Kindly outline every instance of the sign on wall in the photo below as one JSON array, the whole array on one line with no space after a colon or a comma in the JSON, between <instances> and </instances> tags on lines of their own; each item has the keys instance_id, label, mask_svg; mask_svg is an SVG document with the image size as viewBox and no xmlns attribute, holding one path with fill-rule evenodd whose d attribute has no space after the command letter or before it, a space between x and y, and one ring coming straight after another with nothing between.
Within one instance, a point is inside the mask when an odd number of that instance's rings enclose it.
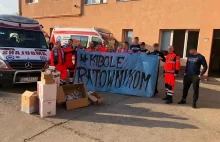
<instances>
[{"instance_id":1,"label":"sign on wall","mask_svg":"<svg viewBox=\"0 0 220 142\"><path fill-rule=\"evenodd\" d=\"M88 91L103 91L112 92L118 94L124 94L140 96L151 97L154 95L156 81L159 61L157 56L153 55L147 55L144 53L137 54L121 53L107 53L91 52L87 52L83 50L78 50L77 59L77 67L76 72L75 83L84 82L86 86Z\"/></svg>"}]
</instances>

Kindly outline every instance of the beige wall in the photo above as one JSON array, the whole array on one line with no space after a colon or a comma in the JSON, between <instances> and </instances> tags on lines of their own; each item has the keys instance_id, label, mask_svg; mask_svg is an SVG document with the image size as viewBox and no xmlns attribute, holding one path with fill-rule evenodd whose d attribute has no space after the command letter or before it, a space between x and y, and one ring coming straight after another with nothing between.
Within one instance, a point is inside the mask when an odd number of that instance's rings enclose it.
<instances>
[{"instance_id":1,"label":"beige wall","mask_svg":"<svg viewBox=\"0 0 220 142\"><path fill-rule=\"evenodd\" d=\"M50 17L67 16L77 16L81 15L81 0L39 0L39 3L35 3L27 4L25 1L27 0L20 0L21 4L22 11L21 11L23 15L30 17L39 19L40 18ZM76 8L75 6L76 4Z\"/></svg>"},{"instance_id":2,"label":"beige wall","mask_svg":"<svg viewBox=\"0 0 220 142\"><path fill-rule=\"evenodd\" d=\"M120 42L122 39L122 29L133 29L133 36L139 36L141 41L145 41L147 44L151 45L156 42L159 42L160 33L160 29L196 29L200 30L198 50L205 55L209 64L209 59L211 51L213 29L220 29L220 10L217 5L220 5L220 0L147 0L140 0L124 2L116 2L116 0L107 0L107 4L91 5L85 5L83 6L80 0L57 0L57 2L52 2L49 0L40 0L40 3L36 4L22 4L22 12L24 16L32 17L39 21L44 27L45 31L49 32L49 29L55 26L66 27L98 27L105 28L111 31ZM61 17L49 18L47 16L55 16L57 15L65 15ZM204 38L208 38L209 42L204 42ZM74 5L80 6L82 8L75 8Z\"/></svg>"}]
</instances>

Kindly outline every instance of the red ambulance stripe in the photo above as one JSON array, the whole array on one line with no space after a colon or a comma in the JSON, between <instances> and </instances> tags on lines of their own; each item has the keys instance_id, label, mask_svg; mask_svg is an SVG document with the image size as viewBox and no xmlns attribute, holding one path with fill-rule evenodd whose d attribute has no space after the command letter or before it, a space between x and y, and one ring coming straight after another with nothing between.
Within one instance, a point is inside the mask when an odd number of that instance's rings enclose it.
<instances>
[{"instance_id":1,"label":"red ambulance stripe","mask_svg":"<svg viewBox=\"0 0 220 142\"><path fill-rule=\"evenodd\" d=\"M21 27L9 25L2 23L4 24L0 24L0 27L7 28L12 28L19 29L23 29L26 30L24 29L29 30L41 31L40 27Z\"/></svg>"},{"instance_id":2,"label":"red ambulance stripe","mask_svg":"<svg viewBox=\"0 0 220 142\"><path fill-rule=\"evenodd\" d=\"M97 33L93 32L77 31L54 31L54 34L71 34L84 35L94 35L99 36Z\"/></svg>"}]
</instances>

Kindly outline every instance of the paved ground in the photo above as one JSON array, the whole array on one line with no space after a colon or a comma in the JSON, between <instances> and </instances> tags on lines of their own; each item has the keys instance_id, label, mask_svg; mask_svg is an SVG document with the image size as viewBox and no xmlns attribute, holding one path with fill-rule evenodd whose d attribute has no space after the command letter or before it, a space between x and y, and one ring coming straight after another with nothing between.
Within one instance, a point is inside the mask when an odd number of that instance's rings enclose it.
<instances>
[{"instance_id":1,"label":"paved ground","mask_svg":"<svg viewBox=\"0 0 220 142\"><path fill-rule=\"evenodd\" d=\"M31 142L97 142L171 142L220 142L220 85L214 85L209 82L203 83L201 86L199 103L198 104L198 109L191 109L192 95L192 89L190 92L187 105L181 106L176 104L180 97L182 90L182 82L179 80L176 87L176 95L174 99L175 103L172 105L165 105L161 99L163 95L163 82L159 86L161 94L154 98L133 97L133 96L118 95L107 93L99 93L105 98L105 103L100 106L92 106L85 108L68 111L65 110L64 106L57 106L57 117L43 119L38 116L40 115L30 115L20 112L20 101L21 93L27 89L31 90L35 90L35 85L29 85L7 86L0 90L0 142L20 142L24 141Z\"/></svg>"}]
</instances>

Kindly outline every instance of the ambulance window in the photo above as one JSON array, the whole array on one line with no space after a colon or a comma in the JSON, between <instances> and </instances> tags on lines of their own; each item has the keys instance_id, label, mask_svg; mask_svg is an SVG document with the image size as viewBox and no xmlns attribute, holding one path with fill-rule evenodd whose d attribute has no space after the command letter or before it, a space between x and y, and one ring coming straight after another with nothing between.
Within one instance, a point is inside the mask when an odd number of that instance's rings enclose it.
<instances>
[{"instance_id":1,"label":"ambulance window","mask_svg":"<svg viewBox=\"0 0 220 142\"><path fill-rule=\"evenodd\" d=\"M25 30L21 29L4 28L0 28L0 46L3 47L9 47L26 48L43 48L47 49L48 47L46 43L46 41L42 32L38 31Z\"/></svg>"},{"instance_id":2,"label":"ambulance window","mask_svg":"<svg viewBox=\"0 0 220 142\"><path fill-rule=\"evenodd\" d=\"M102 44L102 40L98 37L92 37L92 42L96 45L94 46L98 45L101 45Z\"/></svg>"},{"instance_id":3,"label":"ambulance window","mask_svg":"<svg viewBox=\"0 0 220 142\"><path fill-rule=\"evenodd\" d=\"M110 49L112 49L116 44L116 46L120 46L119 42L115 40L116 39L102 37L106 42L107 43L107 47Z\"/></svg>"},{"instance_id":4,"label":"ambulance window","mask_svg":"<svg viewBox=\"0 0 220 142\"><path fill-rule=\"evenodd\" d=\"M76 45L80 42L83 48L86 48L87 46L88 40L88 36L82 36L76 35L72 35L71 38L73 40L74 44L74 46L78 46Z\"/></svg>"}]
</instances>

